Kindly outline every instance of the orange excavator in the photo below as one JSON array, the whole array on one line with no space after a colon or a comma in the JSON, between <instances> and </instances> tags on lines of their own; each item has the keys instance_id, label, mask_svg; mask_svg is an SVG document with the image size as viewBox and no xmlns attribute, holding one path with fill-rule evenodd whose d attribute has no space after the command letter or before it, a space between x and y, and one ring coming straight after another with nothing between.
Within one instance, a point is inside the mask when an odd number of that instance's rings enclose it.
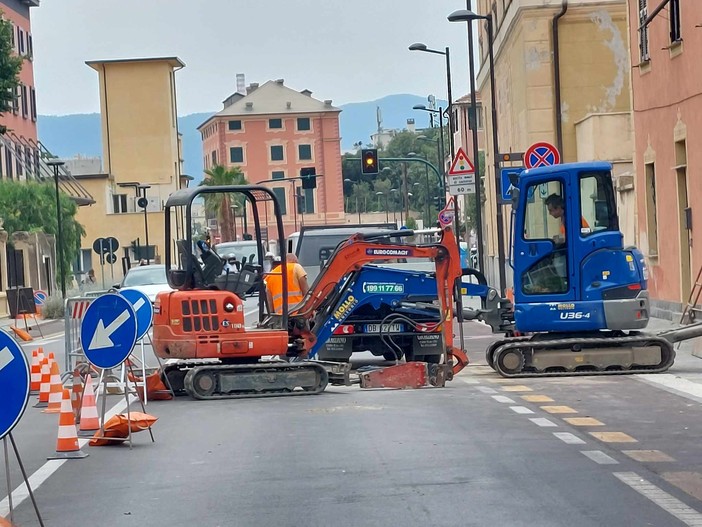
<instances>
[{"instance_id":1,"label":"orange excavator","mask_svg":"<svg viewBox=\"0 0 702 527\"><path fill-rule=\"evenodd\" d=\"M170 251L166 251L165 261L169 284L175 291L159 293L154 304L153 340L155 353L169 362L162 372L175 391L183 390L197 399L210 399L315 394L324 390L328 383L349 384L349 365L312 360L320 338L326 339L341 325L361 299L349 291L348 285L363 272L365 264L403 258L426 258L435 262L436 300L426 307L436 316L433 330L441 333L446 349L440 364L433 364L432 380L441 385L468 364L466 353L453 345L454 296L462 275L456 239L449 228L442 230L439 242L420 245L402 244L401 238L414 235L412 231L404 230L368 235L356 234L339 244L301 302L289 308L287 298L287 273L283 273L283 314L275 314L266 303L261 263L264 253L263 234L272 227L266 215L272 209L282 267L286 265L285 239L280 205L272 190L259 186L201 186L176 191L168 198L165 208L165 238L172 240L172 224L182 224L183 237L176 240L178 264L173 266ZM219 200L232 194L245 196L252 218L259 252L237 269L223 272L224 261L203 242L193 243L193 205L204 198ZM251 290L258 299L258 323L249 328L245 324L245 301L249 306ZM393 378L392 369L407 365L385 367L385 380ZM276 355L288 360L275 360Z\"/></svg>"}]
</instances>

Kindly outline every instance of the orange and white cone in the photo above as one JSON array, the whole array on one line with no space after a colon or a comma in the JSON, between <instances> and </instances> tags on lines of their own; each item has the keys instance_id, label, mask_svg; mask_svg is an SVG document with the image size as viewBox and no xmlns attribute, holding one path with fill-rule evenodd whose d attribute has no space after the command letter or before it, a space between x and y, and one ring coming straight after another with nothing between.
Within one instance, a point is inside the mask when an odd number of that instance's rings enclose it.
<instances>
[{"instance_id":1,"label":"orange and white cone","mask_svg":"<svg viewBox=\"0 0 702 527\"><path fill-rule=\"evenodd\" d=\"M30 394L38 394L41 386L41 365L39 357L39 350L32 350L32 360L30 370Z\"/></svg>"},{"instance_id":2,"label":"orange and white cone","mask_svg":"<svg viewBox=\"0 0 702 527\"><path fill-rule=\"evenodd\" d=\"M46 413L59 413L61 410L63 385L60 376L59 368L57 363L53 362L51 366L51 383L48 404L47 408L42 412Z\"/></svg>"},{"instance_id":3,"label":"orange and white cone","mask_svg":"<svg viewBox=\"0 0 702 527\"><path fill-rule=\"evenodd\" d=\"M100 425L96 403L95 394L91 377L88 375L85 381L85 387L80 415L80 419L79 432L89 432L91 436L92 433L100 429Z\"/></svg>"},{"instance_id":4,"label":"orange and white cone","mask_svg":"<svg viewBox=\"0 0 702 527\"><path fill-rule=\"evenodd\" d=\"M70 394L67 389L62 389L62 395L61 408L59 416L59 422L56 453L52 456L46 458L49 459L61 459L84 458L89 455L81 451L79 446L74 416L72 408Z\"/></svg>"},{"instance_id":5,"label":"orange and white cone","mask_svg":"<svg viewBox=\"0 0 702 527\"><path fill-rule=\"evenodd\" d=\"M51 380L51 374L49 361L48 357L42 360L41 367L41 382L39 395L38 400L34 407L46 407L48 404L50 390Z\"/></svg>"},{"instance_id":6,"label":"orange and white cone","mask_svg":"<svg viewBox=\"0 0 702 527\"><path fill-rule=\"evenodd\" d=\"M80 420L80 411L82 403L82 399L84 391L84 385L83 381L82 376L78 367L76 367L73 373L73 377L71 395L72 407L78 423Z\"/></svg>"}]
</instances>

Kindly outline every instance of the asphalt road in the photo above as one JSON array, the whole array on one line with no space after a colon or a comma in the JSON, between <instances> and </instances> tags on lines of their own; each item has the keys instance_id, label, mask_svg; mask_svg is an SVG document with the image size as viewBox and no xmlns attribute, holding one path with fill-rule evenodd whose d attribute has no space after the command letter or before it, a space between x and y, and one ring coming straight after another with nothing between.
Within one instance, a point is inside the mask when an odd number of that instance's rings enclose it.
<instances>
[{"instance_id":1,"label":"asphalt road","mask_svg":"<svg viewBox=\"0 0 702 527\"><path fill-rule=\"evenodd\" d=\"M491 338L483 326L468 322L466 334L472 364L444 389L394 391L331 387L319 396L202 402L185 398L148 404L147 411L159 418L153 429L155 444L145 432L135 435L135 446L83 447L89 458L67 461L54 470L44 463L55 446L57 418L30 407L14 432L30 474L49 475L35 491L46 526L59 527L81 525L120 526L363 526L374 525L501 526L702 525L702 383L702 362L683 349L670 372L662 375L503 380L483 364L482 352ZM15 521L20 527L38 526L28 499L15 510ZM60 339L44 346L50 349L62 346ZM109 396L110 407L124 397ZM19 483L16 470L11 470L14 485Z\"/></svg>"}]
</instances>

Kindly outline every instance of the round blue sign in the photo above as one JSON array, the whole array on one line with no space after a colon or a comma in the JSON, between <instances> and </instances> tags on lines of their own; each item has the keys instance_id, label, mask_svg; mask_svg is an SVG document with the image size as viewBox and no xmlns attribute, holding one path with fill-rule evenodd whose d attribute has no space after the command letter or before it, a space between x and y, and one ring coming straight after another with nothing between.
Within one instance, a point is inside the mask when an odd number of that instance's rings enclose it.
<instances>
[{"instance_id":1,"label":"round blue sign","mask_svg":"<svg viewBox=\"0 0 702 527\"><path fill-rule=\"evenodd\" d=\"M142 339L152 325L153 319L153 307L149 298L146 294L138 290L132 289L125 289L120 291L120 294L128 300L132 306L136 314L137 324L137 340Z\"/></svg>"},{"instance_id":2,"label":"round blue sign","mask_svg":"<svg viewBox=\"0 0 702 527\"><path fill-rule=\"evenodd\" d=\"M30 388L30 369L28 361L16 341L4 331L0 331L0 402L0 439L6 436L15 426L23 415L29 398Z\"/></svg>"},{"instance_id":3,"label":"round blue sign","mask_svg":"<svg viewBox=\"0 0 702 527\"><path fill-rule=\"evenodd\" d=\"M81 345L86 357L90 363L100 368L107 369L117 367L131 354L137 339L137 317L131 304L126 298L118 294L105 294L94 299L85 312L81 325Z\"/></svg>"}]
</instances>

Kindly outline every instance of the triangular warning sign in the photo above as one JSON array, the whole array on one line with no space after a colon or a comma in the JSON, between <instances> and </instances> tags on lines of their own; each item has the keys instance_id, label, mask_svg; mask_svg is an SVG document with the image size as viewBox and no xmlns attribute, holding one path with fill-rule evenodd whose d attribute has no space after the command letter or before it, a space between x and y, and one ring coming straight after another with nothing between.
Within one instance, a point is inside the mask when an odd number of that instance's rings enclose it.
<instances>
[{"instance_id":1,"label":"triangular warning sign","mask_svg":"<svg viewBox=\"0 0 702 527\"><path fill-rule=\"evenodd\" d=\"M460 146L453 160L448 172L448 175L454 175L471 174L475 173L475 169L473 164L468 157L464 150Z\"/></svg>"}]
</instances>

